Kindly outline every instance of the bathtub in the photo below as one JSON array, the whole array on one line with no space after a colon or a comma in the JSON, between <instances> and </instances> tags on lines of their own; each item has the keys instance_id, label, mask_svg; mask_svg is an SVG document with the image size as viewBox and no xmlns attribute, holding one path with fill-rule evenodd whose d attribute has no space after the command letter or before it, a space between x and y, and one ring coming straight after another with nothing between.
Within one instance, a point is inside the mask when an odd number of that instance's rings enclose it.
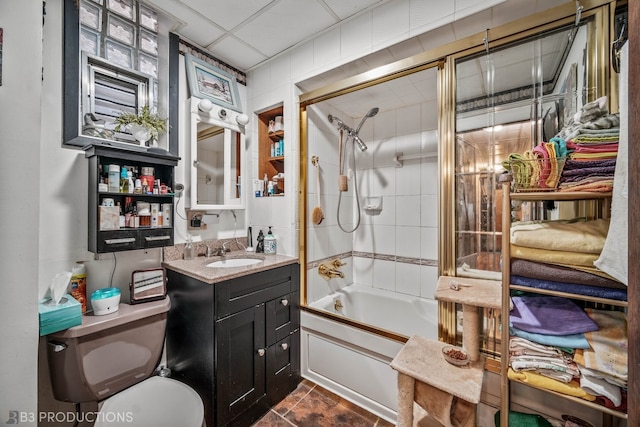
<instances>
[{"instance_id":1,"label":"bathtub","mask_svg":"<svg viewBox=\"0 0 640 427\"><path fill-rule=\"evenodd\" d=\"M388 365L404 344L403 336L407 338L415 333L437 341L437 301L430 300L356 284L352 284L309 305L301 314L301 364L302 376L311 380L350 401L395 424L397 411L397 373ZM364 327L359 323L365 323L374 327Z\"/></svg>"}]
</instances>

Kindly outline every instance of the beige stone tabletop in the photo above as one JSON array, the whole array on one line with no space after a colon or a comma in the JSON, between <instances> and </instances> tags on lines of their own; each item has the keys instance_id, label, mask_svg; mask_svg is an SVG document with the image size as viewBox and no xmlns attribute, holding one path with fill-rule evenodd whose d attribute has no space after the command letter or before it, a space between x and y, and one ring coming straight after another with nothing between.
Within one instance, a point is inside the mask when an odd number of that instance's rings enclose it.
<instances>
[{"instance_id":1,"label":"beige stone tabletop","mask_svg":"<svg viewBox=\"0 0 640 427\"><path fill-rule=\"evenodd\" d=\"M397 371L459 398L475 404L479 403L483 379L483 361L471 362L465 366L456 366L449 363L443 358L442 348L449 344L432 340L414 334L406 343L391 363L391 367Z\"/></svg>"},{"instance_id":2,"label":"beige stone tabletop","mask_svg":"<svg viewBox=\"0 0 640 427\"><path fill-rule=\"evenodd\" d=\"M163 261L162 266L167 269L175 271L209 284L214 284L223 281L259 272L286 265L292 264L298 262L297 258L278 254L270 255L240 251L234 251L227 254L223 257L219 256L210 257L198 256L191 260L177 259ZM257 258L262 260L259 263L246 266L236 267L225 267L219 268L207 267L207 265L224 258L228 259L239 258Z\"/></svg>"},{"instance_id":3,"label":"beige stone tabletop","mask_svg":"<svg viewBox=\"0 0 640 427\"><path fill-rule=\"evenodd\" d=\"M501 309L501 296L502 290L501 281L460 277L440 276L438 280L437 288L435 294L435 299L440 301L460 303L460 304L481 307ZM458 288L456 290L451 288Z\"/></svg>"}]
</instances>

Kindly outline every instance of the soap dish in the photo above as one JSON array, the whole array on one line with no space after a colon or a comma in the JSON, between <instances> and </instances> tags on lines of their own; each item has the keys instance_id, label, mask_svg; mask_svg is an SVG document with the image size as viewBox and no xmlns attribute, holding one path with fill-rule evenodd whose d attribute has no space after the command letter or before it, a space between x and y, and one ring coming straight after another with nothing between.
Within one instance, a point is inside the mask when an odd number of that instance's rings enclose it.
<instances>
[{"instance_id":1,"label":"soap dish","mask_svg":"<svg viewBox=\"0 0 640 427\"><path fill-rule=\"evenodd\" d=\"M459 347L447 345L449 346L443 346L442 351L444 359L449 363L458 366L466 366L470 362L470 358L468 353L463 349Z\"/></svg>"}]
</instances>

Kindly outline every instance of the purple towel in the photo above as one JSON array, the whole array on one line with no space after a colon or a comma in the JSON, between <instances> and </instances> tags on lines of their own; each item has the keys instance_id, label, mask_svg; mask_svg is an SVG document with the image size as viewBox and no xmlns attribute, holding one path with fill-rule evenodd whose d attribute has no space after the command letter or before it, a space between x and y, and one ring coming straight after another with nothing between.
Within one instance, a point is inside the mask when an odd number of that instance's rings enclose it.
<instances>
[{"instance_id":1,"label":"purple towel","mask_svg":"<svg viewBox=\"0 0 640 427\"><path fill-rule=\"evenodd\" d=\"M558 336L564 335L584 333L598 330L597 324L588 316L584 310L571 300L566 298L553 296L541 295L537 296L512 296L513 306L510 315L510 321L513 327L529 332Z\"/></svg>"}]
</instances>

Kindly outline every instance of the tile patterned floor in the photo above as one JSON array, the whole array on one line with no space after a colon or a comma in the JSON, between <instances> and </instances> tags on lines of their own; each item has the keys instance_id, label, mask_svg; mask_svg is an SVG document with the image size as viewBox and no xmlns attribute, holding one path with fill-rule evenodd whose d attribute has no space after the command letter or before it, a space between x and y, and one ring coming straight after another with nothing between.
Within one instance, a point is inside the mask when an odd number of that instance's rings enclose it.
<instances>
[{"instance_id":1,"label":"tile patterned floor","mask_svg":"<svg viewBox=\"0 0 640 427\"><path fill-rule=\"evenodd\" d=\"M252 427L378 427L390 427L394 425L345 400L333 393L307 380L303 380L294 391L253 425Z\"/></svg>"}]
</instances>

